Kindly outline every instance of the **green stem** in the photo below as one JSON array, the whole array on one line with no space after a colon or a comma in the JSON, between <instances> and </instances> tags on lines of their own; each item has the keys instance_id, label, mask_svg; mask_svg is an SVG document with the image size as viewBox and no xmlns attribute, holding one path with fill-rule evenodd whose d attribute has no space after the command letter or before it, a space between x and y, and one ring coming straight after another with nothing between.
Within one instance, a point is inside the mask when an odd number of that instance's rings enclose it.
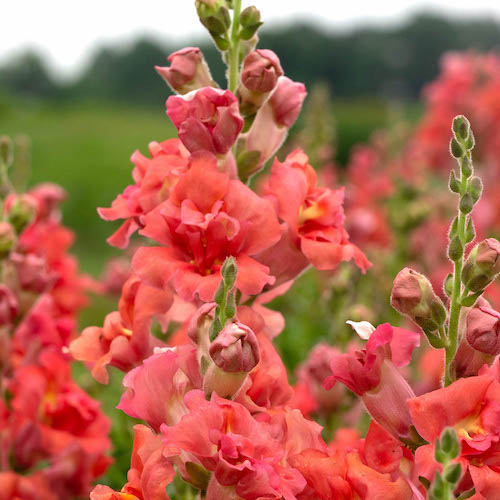
<instances>
[{"instance_id":1,"label":"green stem","mask_svg":"<svg viewBox=\"0 0 500 500\"><path fill-rule=\"evenodd\" d=\"M236 91L239 78L239 30L240 22L241 0L233 0L233 16L231 38L231 47L229 51L229 72L228 85L229 89L233 94Z\"/></svg>"},{"instance_id":2,"label":"green stem","mask_svg":"<svg viewBox=\"0 0 500 500\"><path fill-rule=\"evenodd\" d=\"M455 356L458 346L458 332L461 307L462 287L461 278L463 263L463 256L454 263L454 274L451 301L450 316L448 334L448 343L446 348L445 367L445 386L449 385L453 382L449 369L451 363ZM465 230L467 217L459 209L458 214L458 235L463 245L465 245ZM462 176L461 183L466 186L467 179Z\"/></svg>"}]
</instances>

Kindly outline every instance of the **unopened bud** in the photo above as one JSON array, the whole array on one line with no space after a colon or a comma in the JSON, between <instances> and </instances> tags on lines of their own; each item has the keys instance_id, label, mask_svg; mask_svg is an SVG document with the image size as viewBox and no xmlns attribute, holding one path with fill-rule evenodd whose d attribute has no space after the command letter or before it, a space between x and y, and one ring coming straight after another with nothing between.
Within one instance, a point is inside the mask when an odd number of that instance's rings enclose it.
<instances>
[{"instance_id":1,"label":"unopened bud","mask_svg":"<svg viewBox=\"0 0 500 500\"><path fill-rule=\"evenodd\" d=\"M459 204L459 206L460 212L466 215L470 213L472 210L474 206L474 202L470 193L466 192L461 198Z\"/></svg>"},{"instance_id":2,"label":"unopened bud","mask_svg":"<svg viewBox=\"0 0 500 500\"><path fill-rule=\"evenodd\" d=\"M227 4L225 0L196 0L195 4L200 21L206 27L210 34L219 36L225 34L228 30L231 24L231 20Z\"/></svg>"},{"instance_id":3,"label":"unopened bud","mask_svg":"<svg viewBox=\"0 0 500 500\"><path fill-rule=\"evenodd\" d=\"M448 257L454 262L458 261L463 255L463 245L458 235L457 235L450 239L448 250Z\"/></svg>"},{"instance_id":4,"label":"unopened bud","mask_svg":"<svg viewBox=\"0 0 500 500\"><path fill-rule=\"evenodd\" d=\"M409 268L404 268L396 277L394 281L391 297L391 303L392 307L402 314L409 317L425 331L432 332L440 329L446 319L446 309L440 298L434 292L431 284L427 278L421 274Z\"/></svg>"},{"instance_id":5,"label":"unopened bud","mask_svg":"<svg viewBox=\"0 0 500 500\"><path fill-rule=\"evenodd\" d=\"M450 152L452 156L458 159L464 156L465 152L461 145L459 144L457 140L453 137L450 142Z\"/></svg>"},{"instance_id":6,"label":"unopened bud","mask_svg":"<svg viewBox=\"0 0 500 500\"><path fill-rule=\"evenodd\" d=\"M224 280L225 284L228 289L232 289L235 285L237 273L237 268L236 259L231 256L226 258L221 269L221 274Z\"/></svg>"},{"instance_id":7,"label":"unopened bud","mask_svg":"<svg viewBox=\"0 0 500 500\"><path fill-rule=\"evenodd\" d=\"M281 67L279 59L273 51L265 49L260 49L249 54L244 60L241 78L243 84L248 90L261 93L268 93L274 89L279 77L283 75L283 71Z\"/></svg>"},{"instance_id":8,"label":"unopened bud","mask_svg":"<svg viewBox=\"0 0 500 500\"><path fill-rule=\"evenodd\" d=\"M256 50L247 55L243 63L241 78L241 83L237 92L240 102L240 109L244 117L252 115L263 105L270 93L275 87L279 77L283 75L283 71L278 58L275 53L269 50Z\"/></svg>"},{"instance_id":9,"label":"unopened bud","mask_svg":"<svg viewBox=\"0 0 500 500\"><path fill-rule=\"evenodd\" d=\"M188 47L171 54L167 59L171 63L171 67L164 67L156 66L155 69L171 88L180 94L185 94L191 91L204 87L217 86L213 80L209 69L199 48L193 47Z\"/></svg>"},{"instance_id":10,"label":"unopened bud","mask_svg":"<svg viewBox=\"0 0 500 500\"><path fill-rule=\"evenodd\" d=\"M19 235L29 223L35 218L38 208L38 204L35 198L28 194L23 194L16 197L12 202L8 210L8 220L15 229Z\"/></svg>"},{"instance_id":11,"label":"unopened bud","mask_svg":"<svg viewBox=\"0 0 500 500\"><path fill-rule=\"evenodd\" d=\"M217 366L224 371L232 373L241 372L250 372L259 363L260 355L258 341L253 331L248 327L238 322L227 324L210 346L209 352L212 359Z\"/></svg>"},{"instance_id":12,"label":"unopened bud","mask_svg":"<svg viewBox=\"0 0 500 500\"><path fill-rule=\"evenodd\" d=\"M469 182L468 188L474 203L477 203L481 196L483 188L481 179L478 177L473 177Z\"/></svg>"},{"instance_id":13,"label":"unopened bud","mask_svg":"<svg viewBox=\"0 0 500 500\"><path fill-rule=\"evenodd\" d=\"M248 40L252 38L262 24L260 11L254 6L250 6L245 9L241 12L240 18L241 30L239 35L242 40Z\"/></svg>"},{"instance_id":14,"label":"unopened bud","mask_svg":"<svg viewBox=\"0 0 500 500\"><path fill-rule=\"evenodd\" d=\"M474 349L483 353L495 356L500 354L500 313L488 307L475 307L468 312L466 320L466 332L467 340Z\"/></svg>"},{"instance_id":15,"label":"unopened bud","mask_svg":"<svg viewBox=\"0 0 500 500\"><path fill-rule=\"evenodd\" d=\"M462 157L460 161L461 167L461 172L463 176L467 178L471 176L473 171L473 169L472 164L470 159L467 155Z\"/></svg>"},{"instance_id":16,"label":"unopened bud","mask_svg":"<svg viewBox=\"0 0 500 500\"><path fill-rule=\"evenodd\" d=\"M455 136L458 140L465 141L469 137L470 129L470 124L467 118L463 115L459 115L454 118L452 125L452 130Z\"/></svg>"},{"instance_id":17,"label":"unopened bud","mask_svg":"<svg viewBox=\"0 0 500 500\"><path fill-rule=\"evenodd\" d=\"M4 259L10 254L14 247L16 243L17 239L16 233L14 229L10 223L4 221L0 221L0 259Z\"/></svg>"},{"instance_id":18,"label":"unopened bud","mask_svg":"<svg viewBox=\"0 0 500 500\"><path fill-rule=\"evenodd\" d=\"M500 272L500 242L493 238L488 238L480 243L471 251L462 271L462 282L471 292L478 292L484 289Z\"/></svg>"}]
</instances>

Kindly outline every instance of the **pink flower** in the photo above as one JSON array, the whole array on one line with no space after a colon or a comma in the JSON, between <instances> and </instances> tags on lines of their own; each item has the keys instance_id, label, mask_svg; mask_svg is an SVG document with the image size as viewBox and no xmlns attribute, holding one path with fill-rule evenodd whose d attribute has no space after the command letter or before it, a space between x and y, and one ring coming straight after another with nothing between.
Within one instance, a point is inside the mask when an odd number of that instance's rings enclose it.
<instances>
[{"instance_id":1,"label":"pink flower","mask_svg":"<svg viewBox=\"0 0 500 500\"><path fill-rule=\"evenodd\" d=\"M10 324L16 317L19 311L19 305L17 300L15 296L9 288L5 284L0 284L0 326L4 326Z\"/></svg>"},{"instance_id":2,"label":"pink flower","mask_svg":"<svg viewBox=\"0 0 500 500\"><path fill-rule=\"evenodd\" d=\"M246 152L255 152L257 156L252 165L241 172L247 178L257 172L270 157L276 152L283 142L301 110L302 104L307 94L303 84L294 82L282 75L278 80L276 87L271 95L259 110L249 131L246 135L244 148Z\"/></svg>"},{"instance_id":3,"label":"pink flower","mask_svg":"<svg viewBox=\"0 0 500 500\"><path fill-rule=\"evenodd\" d=\"M153 317L161 320L172 304L173 298L170 289L160 291L141 282L136 276L132 275L125 284L119 306L119 311L112 312L106 316L103 327L89 327L84 330L79 338L73 341L70 346L70 352L76 359L94 364L91 373L100 383L107 383L109 377L105 367L109 364L127 372L152 353L153 345L149 330Z\"/></svg>"},{"instance_id":4,"label":"pink flower","mask_svg":"<svg viewBox=\"0 0 500 500\"><path fill-rule=\"evenodd\" d=\"M160 437L153 434L149 428L143 425L135 425L134 430L134 445L131 460L131 467L127 475L128 482L122 489L120 493L115 492L106 486L100 485L96 486L90 496L90 500L169 500L166 490L167 485L174 481L175 471L172 465L163 455L163 448Z\"/></svg>"},{"instance_id":5,"label":"pink flower","mask_svg":"<svg viewBox=\"0 0 500 500\"><path fill-rule=\"evenodd\" d=\"M213 474L219 484L226 487L234 487L236 494L245 499L268 498L283 498L293 499L305 487L305 481L300 474L286 464L286 452L282 444L273 435L274 429L272 425L257 422L243 406L237 403L221 399L214 393L211 400L207 402L202 391L192 391L186 395L185 403L189 411L176 426L162 426L163 440L165 447L165 456L170 457L180 456L184 460L196 461Z\"/></svg>"},{"instance_id":6,"label":"pink flower","mask_svg":"<svg viewBox=\"0 0 500 500\"><path fill-rule=\"evenodd\" d=\"M462 465L464 477L460 483L457 492L466 491L475 486L477 494L484 495L477 498L494 498L493 492L499 483L498 477L500 430L500 384L490 369L483 369L478 376L458 380L449 386L409 400L408 405L414 425L419 434L431 444L417 448L415 458L420 475L432 480L436 471L441 467L434 459L434 444L444 428L451 427L456 430L461 444L461 451L458 460Z\"/></svg>"},{"instance_id":7,"label":"pink flower","mask_svg":"<svg viewBox=\"0 0 500 500\"><path fill-rule=\"evenodd\" d=\"M243 127L243 119L239 113L238 101L230 91L207 87L193 91L183 96L170 96L167 100L167 113L179 132L179 138L187 149L192 153L198 151L207 151L211 153L225 155L231 149Z\"/></svg>"},{"instance_id":8,"label":"pink flower","mask_svg":"<svg viewBox=\"0 0 500 500\"><path fill-rule=\"evenodd\" d=\"M317 177L313 168L308 162L308 157L299 149L287 156L284 164L276 160L272 168L268 188L269 198L275 201L279 217L287 224L289 235L285 236L305 258L304 264L309 262L320 270L335 269L341 261L353 259L364 273L371 265L359 248L349 242L349 236L343 226L344 219L343 202L343 188L335 191L317 186ZM276 256L275 251L283 251L280 243L275 249L271 249L260 257L262 263L280 261L283 268L283 259ZM278 278L278 284L291 275L281 268L279 273L286 278ZM290 259L290 265L295 266L296 259Z\"/></svg>"},{"instance_id":9,"label":"pink flower","mask_svg":"<svg viewBox=\"0 0 500 500\"><path fill-rule=\"evenodd\" d=\"M122 396L118 408L132 417L144 420L157 432L162 424L175 425L187 411L184 405L184 397L186 393L193 389L201 388L202 382L194 346L185 345L174 348L168 348L156 353L144 360L143 364L130 371L124 378L123 383L127 390Z\"/></svg>"},{"instance_id":10,"label":"pink flower","mask_svg":"<svg viewBox=\"0 0 500 500\"><path fill-rule=\"evenodd\" d=\"M171 63L171 67L165 67L155 66L155 69L173 90L181 94L185 94L189 92L203 87L216 86L213 81L209 69L199 48L193 47L187 47L173 53L168 57L168 61Z\"/></svg>"},{"instance_id":11,"label":"pink flower","mask_svg":"<svg viewBox=\"0 0 500 500\"><path fill-rule=\"evenodd\" d=\"M409 364L413 349L420 344L420 335L400 328L394 328L387 323L379 326L371 335L364 349L351 354L343 354L333 357L331 364L333 375L326 380L323 386L327 390L332 388L338 380L361 397L367 409L375 420L392 434L397 437L408 437L412 422L405 402L414 396L413 391L397 369Z\"/></svg>"},{"instance_id":12,"label":"pink flower","mask_svg":"<svg viewBox=\"0 0 500 500\"><path fill-rule=\"evenodd\" d=\"M140 233L168 247L147 247L139 249L133 260L133 269L146 283L159 288L166 288L171 283L176 292L185 300L192 301L196 293L203 302L211 302L220 281L220 268L225 258L231 254L236 258L238 269L236 287L245 295L254 295L260 293L265 285L274 283L274 278L270 275L267 267L257 262L251 257L276 243L280 236L280 228L271 202L261 198L238 180L230 180L228 175L217 171L215 156L205 153L193 155L190 168L179 180L171 192L169 199L146 217L146 226Z\"/></svg>"},{"instance_id":13,"label":"pink flower","mask_svg":"<svg viewBox=\"0 0 500 500\"><path fill-rule=\"evenodd\" d=\"M151 142L149 148L151 159L145 157L138 151L134 152L131 159L135 166L132 174L135 184L127 187L113 202L111 208L98 208L99 215L106 220L126 219L121 226L108 240L108 244L121 248L127 247L132 234L143 226L143 217L155 208L168 197L170 189L176 183L179 176L188 169L189 153L178 139L171 139L161 143Z\"/></svg>"}]
</instances>

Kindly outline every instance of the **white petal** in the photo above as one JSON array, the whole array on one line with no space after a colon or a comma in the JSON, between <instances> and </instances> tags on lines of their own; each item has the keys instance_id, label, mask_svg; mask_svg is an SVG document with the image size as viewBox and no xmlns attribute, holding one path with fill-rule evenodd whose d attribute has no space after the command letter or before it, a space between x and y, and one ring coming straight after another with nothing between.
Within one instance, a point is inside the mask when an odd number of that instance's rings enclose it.
<instances>
[{"instance_id":1,"label":"white petal","mask_svg":"<svg viewBox=\"0 0 500 500\"><path fill-rule=\"evenodd\" d=\"M361 339L368 340L373 332L377 329L370 323L366 321L356 322L348 320L346 323L352 326Z\"/></svg>"}]
</instances>

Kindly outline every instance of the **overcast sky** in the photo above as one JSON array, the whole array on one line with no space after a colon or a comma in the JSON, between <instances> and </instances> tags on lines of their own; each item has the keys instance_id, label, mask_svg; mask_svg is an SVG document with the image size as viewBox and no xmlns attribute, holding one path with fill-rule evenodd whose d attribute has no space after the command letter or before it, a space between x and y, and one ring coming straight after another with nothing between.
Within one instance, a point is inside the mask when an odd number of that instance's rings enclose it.
<instances>
[{"instance_id":1,"label":"overcast sky","mask_svg":"<svg viewBox=\"0 0 500 500\"><path fill-rule=\"evenodd\" d=\"M189 38L204 33L195 16L194 0L2 0L0 34L0 62L26 47L36 48L46 56L50 64L62 75L72 75L88 58L94 48L105 42L125 43L140 34L148 34L161 39L169 37L184 38L189 42ZM388 24L397 22L416 11L425 10L441 11L454 16L492 16L500 20L500 0L357 0L256 0L255 4L261 10L264 21L269 25L286 22L293 19L314 19L329 29L344 30L359 24ZM253 5L249 0L243 0L243 6Z\"/></svg>"}]
</instances>

